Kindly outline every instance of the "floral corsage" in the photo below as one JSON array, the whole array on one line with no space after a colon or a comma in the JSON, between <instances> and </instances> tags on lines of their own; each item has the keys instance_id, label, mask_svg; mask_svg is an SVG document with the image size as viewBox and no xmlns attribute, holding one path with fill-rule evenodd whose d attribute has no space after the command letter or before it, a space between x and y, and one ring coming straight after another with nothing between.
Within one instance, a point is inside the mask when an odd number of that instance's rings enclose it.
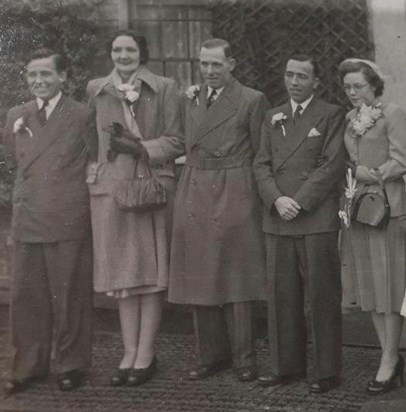
<instances>
[{"instance_id":1,"label":"floral corsage","mask_svg":"<svg viewBox=\"0 0 406 412\"><path fill-rule=\"evenodd\" d=\"M286 131L283 123L287 118L286 114L280 112L272 116L271 122L272 126L280 126L284 137L285 135L286 137Z\"/></svg>"},{"instance_id":2,"label":"floral corsage","mask_svg":"<svg viewBox=\"0 0 406 412\"><path fill-rule=\"evenodd\" d=\"M191 85L186 91L186 95L188 99L196 101L197 106L199 105L199 101L198 96L200 92L200 86L198 85Z\"/></svg>"},{"instance_id":3,"label":"floral corsage","mask_svg":"<svg viewBox=\"0 0 406 412\"><path fill-rule=\"evenodd\" d=\"M352 175L351 168L348 168L346 176L347 186L345 189L345 200L344 209L339 211L338 214L340 218L343 222L346 228L350 228L351 218L351 214L353 203L357 189L356 190L357 181Z\"/></svg>"},{"instance_id":4,"label":"floral corsage","mask_svg":"<svg viewBox=\"0 0 406 412\"><path fill-rule=\"evenodd\" d=\"M352 131L352 137L356 139L360 138L363 135L375 124L377 120L383 116L380 102L375 106L368 106L363 103L355 118L351 120L350 126Z\"/></svg>"},{"instance_id":5,"label":"floral corsage","mask_svg":"<svg viewBox=\"0 0 406 412\"><path fill-rule=\"evenodd\" d=\"M33 134L31 130L26 125L24 117L19 117L15 122L13 126L13 133L16 134L19 132L21 132L26 131L32 139L33 135Z\"/></svg>"},{"instance_id":6,"label":"floral corsage","mask_svg":"<svg viewBox=\"0 0 406 412\"><path fill-rule=\"evenodd\" d=\"M136 90L134 85L130 84L122 84L117 87L118 90L124 94L124 98L125 102L129 105L131 113L134 118L133 103L134 103L139 100L140 95L139 91Z\"/></svg>"}]
</instances>

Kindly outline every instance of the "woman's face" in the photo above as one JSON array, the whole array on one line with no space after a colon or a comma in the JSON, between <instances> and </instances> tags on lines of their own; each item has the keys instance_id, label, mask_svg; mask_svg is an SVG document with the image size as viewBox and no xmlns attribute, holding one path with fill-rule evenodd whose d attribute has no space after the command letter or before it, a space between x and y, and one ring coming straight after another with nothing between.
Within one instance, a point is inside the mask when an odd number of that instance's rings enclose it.
<instances>
[{"instance_id":1,"label":"woman's face","mask_svg":"<svg viewBox=\"0 0 406 412\"><path fill-rule=\"evenodd\" d=\"M359 108L363 104L372 105L375 99L375 88L370 85L362 72L355 72L346 74L343 79L344 89L349 99L355 108Z\"/></svg>"},{"instance_id":2,"label":"woman's face","mask_svg":"<svg viewBox=\"0 0 406 412\"><path fill-rule=\"evenodd\" d=\"M132 37L123 35L124 36L119 36L113 41L112 46L111 53L111 57L115 67L119 73L130 74L135 71L139 67L140 63L140 51L137 43Z\"/></svg>"}]
</instances>

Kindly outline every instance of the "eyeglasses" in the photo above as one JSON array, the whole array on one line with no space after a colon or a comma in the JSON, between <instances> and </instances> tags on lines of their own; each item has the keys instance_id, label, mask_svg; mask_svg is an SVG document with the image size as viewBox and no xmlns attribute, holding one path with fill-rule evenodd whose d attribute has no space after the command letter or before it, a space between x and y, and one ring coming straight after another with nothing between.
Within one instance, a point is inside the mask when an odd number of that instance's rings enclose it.
<instances>
[{"instance_id":1,"label":"eyeglasses","mask_svg":"<svg viewBox=\"0 0 406 412\"><path fill-rule=\"evenodd\" d=\"M355 92L357 92L361 91L364 87L370 85L367 83L363 83L365 84L355 84L351 85L345 84L344 87L344 91L346 92L350 92L352 88Z\"/></svg>"}]
</instances>

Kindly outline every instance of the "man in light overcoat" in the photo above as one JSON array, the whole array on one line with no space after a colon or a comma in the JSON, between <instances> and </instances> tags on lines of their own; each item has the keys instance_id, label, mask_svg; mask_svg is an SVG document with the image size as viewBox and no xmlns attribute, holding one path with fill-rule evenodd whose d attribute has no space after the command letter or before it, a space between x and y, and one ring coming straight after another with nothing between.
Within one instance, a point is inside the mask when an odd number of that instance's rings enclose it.
<instances>
[{"instance_id":1,"label":"man in light overcoat","mask_svg":"<svg viewBox=\"0 0 406 412\"><path fill-rule=\"evenodd\" d=\"M59 389L64 390L72 389L82 384L84 373L91 363L92 261L92 248L90 230L89 195L86 183L86 166L91 153L96 153L96 136L91 132L92 114L87 107L63 95L61 90L66 77L66 67L62 56L53 51L44 49L34 52L26 67L26 80L35 99L10 110L7 117L3 142L7 150L9 163L16 165L16 177L14 190L11 234L13 242L12 288L11 295L11 328L14 353L12 365L11 378L4 387L6 395L25 390L35 380L49 375L53 329L55 325L55 358Z\"/></svg>"},{"instance_id":2,"label":"man in light overcoat","mask_svg":"<svg viewBox=\"0 0 406 412\"><path fill-rule=\"evenodd\" d=\"M230 75L235 65L229 43L221 39L209 39L202 44L200 55L200 69L205 82L201 85L189 88L184 104L184 115L186 162L178 187L175 201L169 287L169 302L193 305L195 334L199 356L199 365L189 373L189 379L201 379L234 365L239 381L249 381L257 377L252 327L252 302L264 298L265 272L265 246L260 223L261 204L252 172L252 162L259 145L260 129L268 104L264 95L260 92L242 85Z\"/></svg>"},{"instance_id":3,"label":"man in light overcoat","mask_svg":"<svg viewBox=\"0 0 406 412\"><path fill-rule=\"evenodd\" d=\"M263 229L266 234L267 256L267 268L269 284L268 306L269 310L269 329L272 375L259 377L259 382L264 385L284 384L306 376L306 334L305 315L310 316L311 326L310 333L313 346L311 393L325 392L339 384L341 349L341 296L340 269L337 248L337 239L340 226L338 215L338 183L343 176L344 166L343 134L345 125L343 109L318 99L313 93L319 82L317 63L309 56L295 55L287 63L285 74L285 83L290 99L287 103L268 112L262 128L260 148L254 162L254 169L260 193L264 203Z\"/></svg>"}]
</instances>

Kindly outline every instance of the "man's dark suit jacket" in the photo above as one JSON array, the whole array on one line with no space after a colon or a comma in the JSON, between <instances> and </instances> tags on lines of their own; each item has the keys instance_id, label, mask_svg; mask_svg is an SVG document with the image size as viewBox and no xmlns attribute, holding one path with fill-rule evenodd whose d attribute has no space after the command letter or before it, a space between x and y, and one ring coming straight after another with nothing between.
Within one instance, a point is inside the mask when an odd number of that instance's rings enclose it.
<instances>
[{"instance_id":1,"label":"man's dark suit jacket","mask_svg":"<svg viewBox=\"0 0 406 412\"><path fill-rule=\"evenodd\" d=\"M86 181L86 167L90 152L94 155L97 150L97 140L91 131L92 113L86 106L63 95L42 128L37 117L38 106L35 100L13 108L8 113L3 141L7 149L9 163L16 163L17 171L13 197L12 235L14 239L23 242L52 242L83 239L89 235L90 225L89 196ZM24 124L17 133L13 132L15 122L22 117Z\"/></svg>"},{"instance_id":2,"label":"man's dark suit jacket","mask_svg":"<svg viewBox=\"0 0 406 412\"><path fill-rule=\"evenodd\" d=\"M265 204L263 227L265 232L276 235L299 235L330 232L339 230L340 224L338 216L338 199L339 195L338 184L343 176L345 152L343 142L345 123L343 110L314 97L299 119L294 124L290 102L269 111L266 116L262 128L260 148L254 162L254 170L260 194ZM294 199L302 208L297 217L291 221L286 221L281 218L274 205L275 200L281 196L288 196ZM280 117L286 116L282 123L273 121L273 117ZM282 134L285 128L286 135Z\"/></svg>"}]
</instances>

